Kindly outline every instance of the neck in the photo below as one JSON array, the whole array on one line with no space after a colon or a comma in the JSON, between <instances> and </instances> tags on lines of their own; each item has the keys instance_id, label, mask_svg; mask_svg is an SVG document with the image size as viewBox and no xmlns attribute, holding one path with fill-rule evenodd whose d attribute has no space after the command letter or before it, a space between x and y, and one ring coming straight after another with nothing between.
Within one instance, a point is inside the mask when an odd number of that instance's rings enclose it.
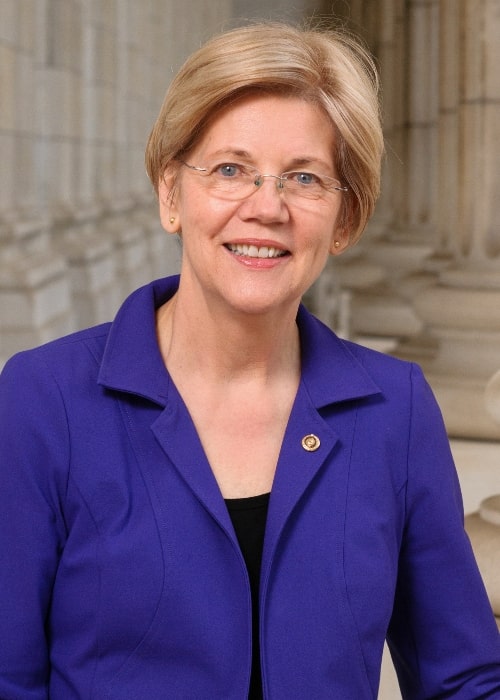
<instances>
[{"instance_id":1,"label":"neck","mask_svg":"<svg viewBox=\"0 0 500 700\"><path fill-rule=\"evenodd\" d=\"M203 375L204 381L225 382L250 378L266 383L278 377L292 374L298 377L300 373L300 353L298 329L295 322L298 304L289 307L284 314L282 310L259 314L214 311L209 304L195 305L187 303L180 289L177 294L158 311L157 330L161 352L166 365L173 374L188 373L192 376Z\"/></svg>"}]
</instances>

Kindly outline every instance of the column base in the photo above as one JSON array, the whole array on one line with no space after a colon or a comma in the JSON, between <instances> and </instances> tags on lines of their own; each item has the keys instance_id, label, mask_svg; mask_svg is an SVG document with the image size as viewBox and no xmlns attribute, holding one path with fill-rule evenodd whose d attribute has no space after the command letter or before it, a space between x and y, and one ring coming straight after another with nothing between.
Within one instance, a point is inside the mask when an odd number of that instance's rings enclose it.
<instances>
[{"instance_id":1,"label":"column base","mask_svg":"<svg viewBox=\"0 0 500 700\"><path fill-rule=\"evenodd\" d=\"M500 440L500 426L488 410L486 403L486 388L500 364L498 349L500 345L500 289L484 283L481 271L476 271L477 284L473 287L461 286L462 278L459 270L447 271L442 274L440 283L423 289L416 296L414 302L415 311L424 324L425 333L397 347L394 354L421 364L441 407L449 434L458 438ZM468 270L467 279L469 284L475 279Z\"/></svg>"},{"instance_id":2,"label":"column base","mask_svg":"<svg viewBox=\"0 0 500 700\"><path fill-rule=\"evenodd\" d=\"M492 607L498 623L500 619L500 581L498 574L500 567L500 495L496 495L486 499L481 503L479 511L468 516L465 520L465 524Z\"/></svg>"},{"instance_id":3,"label":"column base","mask_svg":"<svg viewBox=\"0 0 500 700\"><path fill-rule=\"evenodd\" d=\"M426 371L424 362L423 364L425 373L442 411L449 437L479 440L500 440L500 425L494 421L487 409L485 399L485 393L487 381L473 378L435 374L431 371Z\"/></svg>"}]
</instances>

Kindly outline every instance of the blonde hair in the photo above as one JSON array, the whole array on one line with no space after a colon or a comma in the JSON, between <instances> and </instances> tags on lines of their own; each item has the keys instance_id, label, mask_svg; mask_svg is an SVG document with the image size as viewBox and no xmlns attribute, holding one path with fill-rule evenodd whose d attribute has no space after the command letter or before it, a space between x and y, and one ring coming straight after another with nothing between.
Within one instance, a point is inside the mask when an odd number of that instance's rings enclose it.
<instances>
[{"instance_id":1,"label":"blonde hair","mask_svg":"<svg viewBox=\"0 0 500 700\"><path fill-rule=\"evenodd\" d=\"M357 39L343 31L320 29L302 29L279 23L264 23L237 28L214 37L189 57L171 83L148 141L146 152L146 169L156 191L167 167L188 152L202 135L209 121L224 105L252 92L259 92L299 97L319 105L331 120L336 131L336 151L333 156L339 179L348 186L340 223L349 234L351 244L359 239L373 211L379 194L381 161L384 148L378 98L378 78L373 59Z\"/></svg>"}]
</instances>

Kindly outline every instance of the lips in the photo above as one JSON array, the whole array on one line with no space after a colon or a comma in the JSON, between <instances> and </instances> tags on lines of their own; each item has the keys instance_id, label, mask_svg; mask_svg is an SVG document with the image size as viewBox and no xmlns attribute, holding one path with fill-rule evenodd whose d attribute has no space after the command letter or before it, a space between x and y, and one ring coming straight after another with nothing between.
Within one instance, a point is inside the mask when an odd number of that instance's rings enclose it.
<instances>
[{"instance_id":1,"label":"lips","mask_svg":"<svg viewBox=\"0 0 500 700\"><path fill-rule=\"evenodd\" d=\"M226 248L236 255L245 257L267 259L279 258L289 254L287 251L273 246L259 246L252 244L226 244Z\"/></svg>"}]
</instances>

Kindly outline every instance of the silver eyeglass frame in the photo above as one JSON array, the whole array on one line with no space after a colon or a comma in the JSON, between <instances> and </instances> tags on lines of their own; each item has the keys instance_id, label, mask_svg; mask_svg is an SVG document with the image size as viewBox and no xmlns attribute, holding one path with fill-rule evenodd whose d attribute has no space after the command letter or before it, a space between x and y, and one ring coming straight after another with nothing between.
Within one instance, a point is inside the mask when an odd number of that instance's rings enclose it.
<instances>
[{"instance_id":1,"label":"silver eyeglass frame","mask_svg":"<svg viewBox=\"0 0 500 700\"><path fill-rule=\"evenodd\" d=\"M259 173L257 169L250 168L255 174L254 184L257 189L263 184L264 178L273 178L277 180L277 186L278 190L285 190L285 183L288 179L287 175L298 171L286 171L280 175L268 174ZM338 179L327 176L320 176L324 179L338 183L338 186L332 185L331 188L322 188L326 191L334 190L337 191L346 192L350 189L346 186L343 186ZM209 168L192 165L180 159L179 158L178 162L190 169L200 173L204 173L211 174ZM250 194L246 196L251 196Z\"/></svg>"}]
</instances>

